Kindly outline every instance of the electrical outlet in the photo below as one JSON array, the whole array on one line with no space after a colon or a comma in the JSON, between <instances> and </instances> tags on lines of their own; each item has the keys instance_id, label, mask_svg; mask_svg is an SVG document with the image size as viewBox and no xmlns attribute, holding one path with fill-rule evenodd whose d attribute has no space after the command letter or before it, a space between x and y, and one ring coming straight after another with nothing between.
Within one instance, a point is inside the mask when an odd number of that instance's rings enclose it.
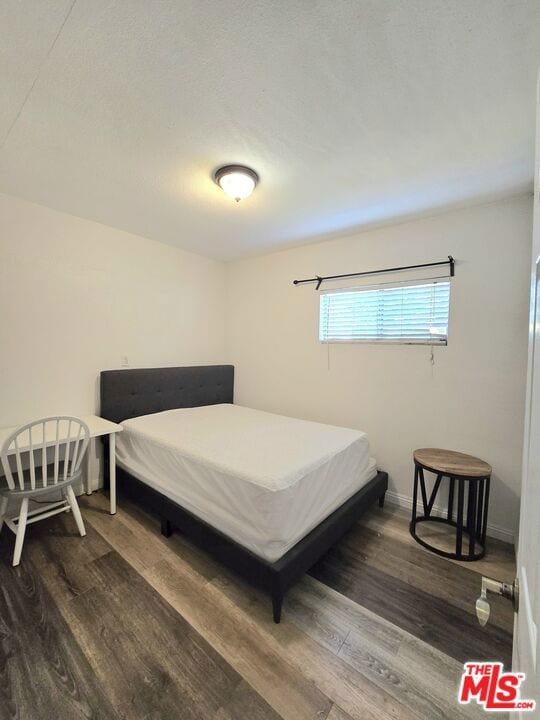
<instances>
[{"instance_id":1,"label":"electrical outlet","mask_svg":"<svg viewBox=\"0 0 540 720\"><path fill-rule=\"evenodd\" d=\"M129 367L129 363L128 356L126 355L122 355L121 360L121 366L125 368Z\"/></svg>"}]
</instances>

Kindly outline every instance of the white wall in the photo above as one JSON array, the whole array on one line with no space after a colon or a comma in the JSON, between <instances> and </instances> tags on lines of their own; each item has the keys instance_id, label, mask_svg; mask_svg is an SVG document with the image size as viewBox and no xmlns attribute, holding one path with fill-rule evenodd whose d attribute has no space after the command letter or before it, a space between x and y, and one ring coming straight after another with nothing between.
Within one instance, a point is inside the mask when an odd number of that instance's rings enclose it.
<instances>
[{"instance_id":1,"label":"white wall","mask_svg":"<svg viewBox=\"0 0 540 720\"><path fill-rule=\"evenodd\" d=\"M96 412L98 397L98 378L100 370L120 367L124 355L133 367L203 364L223 362L225 270L222 263L137 236L0 194L0 426L11 426L43 415L62 413L86 414Z\"/></svg>"},{"instance_id":2,"label":"white wall","mask_svg":"<svg viewBox=\"0 0 540 720\"><path fill-rule=\"evenodd\" d=\"M445 447L477 455L491 463L494 469L490 515L491 533L509 540L515 531L518 517L524 405L532 206L531 196L454 212L228 265L227 358L236 365L236 402L289 415L367 430L378 465L389 472L391 490L406 498L411 496L413 448L430 446ZM312 286L294 287L291 280L321 274L334 274L444 259L451 252L458 260L451 290L451 312L448 347L434 348L434 366L430 361L430 348L423 346L354 344L325 346L318 343L318 296Z\"/></svg>"}]
</instances>

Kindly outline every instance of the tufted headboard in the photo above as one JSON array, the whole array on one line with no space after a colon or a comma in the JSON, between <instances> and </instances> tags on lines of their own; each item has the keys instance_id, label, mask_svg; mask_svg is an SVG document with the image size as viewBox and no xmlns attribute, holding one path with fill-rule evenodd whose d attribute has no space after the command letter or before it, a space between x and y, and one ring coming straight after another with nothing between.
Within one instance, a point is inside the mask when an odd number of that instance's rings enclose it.
<instances>
[{"instance_id":1,"label":"tufted headboard","mask_svg":"<svg viewBox=\"0 0 540 720\"><path fill-rule=\"evenodd\" d=\"M102 371L100 375L100 416L117 423L130 418L166 410L233 402L234 366L230 365L112 370Z\"/></svg>"}]
</instances>

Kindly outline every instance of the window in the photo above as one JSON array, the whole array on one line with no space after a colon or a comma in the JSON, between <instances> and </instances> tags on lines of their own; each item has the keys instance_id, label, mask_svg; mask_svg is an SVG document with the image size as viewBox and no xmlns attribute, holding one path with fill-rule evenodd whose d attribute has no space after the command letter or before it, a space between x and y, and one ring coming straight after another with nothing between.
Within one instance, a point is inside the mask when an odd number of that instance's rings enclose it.
<instances>
[{"instance_id":1,"label":"window","mask_svg":"<svg viewBox=\"0 0 540 720\"><path fill-rule=\"evenodd\" d=\"M447 279L439 281L425 281L421 283L405 283L321 292L320 297L320 313L319 336L321 342L329 343L346 342L376 342L426 344L447 344L450 283Z\"/></svg>"}]
</instances>

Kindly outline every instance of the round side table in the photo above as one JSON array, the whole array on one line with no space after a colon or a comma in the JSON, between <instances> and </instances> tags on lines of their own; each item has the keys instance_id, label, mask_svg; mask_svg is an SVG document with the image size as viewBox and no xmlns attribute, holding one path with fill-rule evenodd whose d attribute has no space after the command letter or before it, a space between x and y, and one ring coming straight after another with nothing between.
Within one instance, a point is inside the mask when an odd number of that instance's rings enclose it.
<instances>
[{"instance_id":1,"label":"round side table","mask_svg":"<svg viewBox=\"0 0 540 720\"><path fill-rule=\"evenodd\" d=\"M492 469L489 464L473 456L458 452L434 448L416 449L413 454L415 467L412 518L410 524L410 533L417 542L429 550L441 556L463 561L473 561L482 558L485 554L490 482ZM418 523L427 521L446 524L456 528L455 552L446 552L432 545L418 536L416 531ZM446 514L442 517L431 515L443 477L449 479L449 488ZM427 492L424 471L429 471L437 476L429 497ZM468 552L463 552L463 534L468 536ZM419 489L420 489L423 515L418 514ZM454 513L456 486L457 484L457 512L454 520Z\"/></svg>"}]
</instances>

